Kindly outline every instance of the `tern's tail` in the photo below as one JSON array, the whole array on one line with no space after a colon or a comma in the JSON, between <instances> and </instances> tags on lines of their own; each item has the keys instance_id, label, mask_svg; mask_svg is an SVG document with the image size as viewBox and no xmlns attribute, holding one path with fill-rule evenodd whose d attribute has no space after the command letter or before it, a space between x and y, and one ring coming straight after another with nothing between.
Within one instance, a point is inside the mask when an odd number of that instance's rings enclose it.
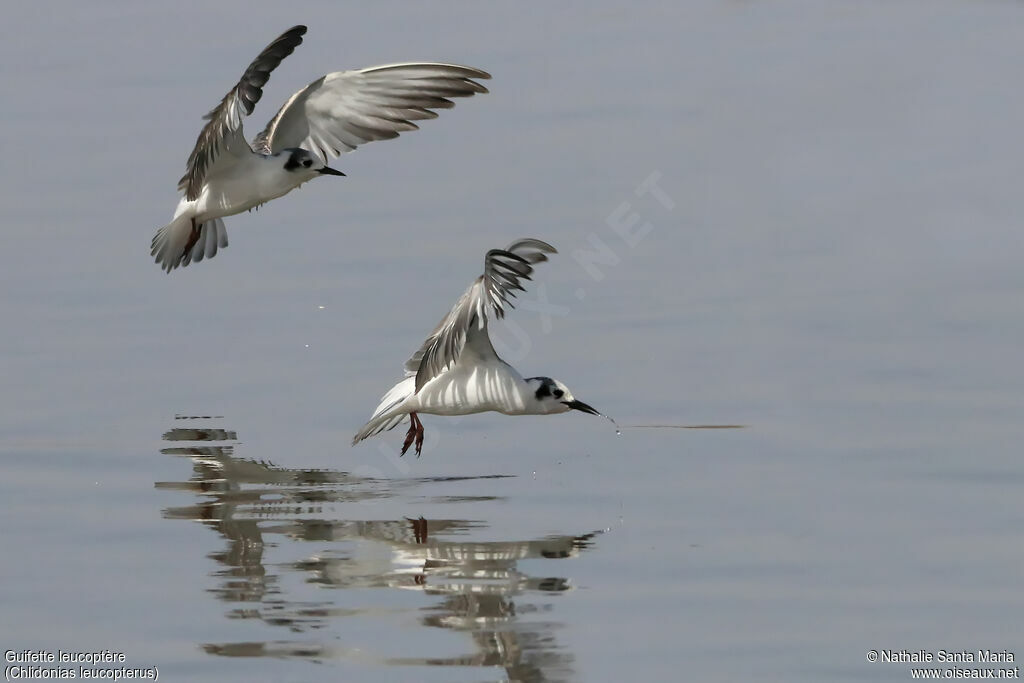
<instances>
[{"instance_id":1,"label":"tern's tail","mask_svg":"<svg viewBox=\"0 0 1024 683\"><path fill-rule=\"evenodd\" d=\"M179 266L185 267L191 263L200 261L204 258L212 258L217 252L218 248L228 247L228 240L225 225L219 217L196 226L188 216L180 216L169 224L157 231L151 243L151 255L155 257L155 262L168 273Z\"/></svg>"},{"instance_id":2,"label":"tern's tail","mask_svg":"<svg viewBox=\"0 0 1024 683\"><path fill-rule=\"evenodd\" d=\"M401 410L401 406L409 397L415 393L415 376L411 376L400 382L393 387L382 397L381 402L370 419L355 436L353 440L353 445L369 437L393 428L406 419L408 413Z\"/></svg>"}]
</instances>

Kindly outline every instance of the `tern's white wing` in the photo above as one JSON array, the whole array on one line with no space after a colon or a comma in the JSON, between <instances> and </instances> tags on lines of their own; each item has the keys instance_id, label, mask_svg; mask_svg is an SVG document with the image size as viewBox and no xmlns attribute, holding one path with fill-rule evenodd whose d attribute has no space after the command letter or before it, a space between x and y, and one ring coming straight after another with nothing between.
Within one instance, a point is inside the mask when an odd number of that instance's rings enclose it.
<instances>
[{"instance_id":1,"label":"tern's white wing","mask_svg":"<svg viewBox=\"0 0 1024 683\"><path fill-rule=\"evenodd\" d=\"M504 317L504 305L514 307L511 301L518 291L526 291L520 281L531 279L533 264L546 261L548 253L558 253L554 247L540 240L526 238L514 242L504 249L489 250L485 258L485 272L471 285L420 348L405 364L407 376L416 375L416 391L456 362L470 337L474 337L486 342L485 347L493 353L487 334L487 308L491 307L498 318Z\"/></svg>"},{"instance_id":2,"label":"tern's white wing","mask_svg":"<svg viewBox=\"0 0 1024 683\"><path fill-rule=\"evenodd\" d=\"M301 147L319 156L324 163L367 142L397 137L402 132L418 129L412 121L435 118L439 115L433 109L451 108L455 105L449 98L470 96L489 91L473 79L489 79L489 73L470 67L436 63L408 63L372 67L360 70L335 72L326 75L294 94L253 141L253 149L259 153L272 154L287 148Z\"/></svg>"},{"instance_id":3,"label":"tern's white wing","mask_svg":"<svg viewBox=\"0 0 1024 683\"><path fill-rule=\"evenodd\" d=\"M206 177L221 154L225 152L235 155L250 153L250 148L245 140L242 130L242 119L251 113L262 96L262 88L268 80L271 72L300 44L308 28L300 25L288 30L268 45L247 68L238 83L227 93L218 106L204 116L208 121L199 135L195 146L188 159L186 172L179 182L179 190L184 191L188 200L199 198Z\"/></svg>"}]
</instances>

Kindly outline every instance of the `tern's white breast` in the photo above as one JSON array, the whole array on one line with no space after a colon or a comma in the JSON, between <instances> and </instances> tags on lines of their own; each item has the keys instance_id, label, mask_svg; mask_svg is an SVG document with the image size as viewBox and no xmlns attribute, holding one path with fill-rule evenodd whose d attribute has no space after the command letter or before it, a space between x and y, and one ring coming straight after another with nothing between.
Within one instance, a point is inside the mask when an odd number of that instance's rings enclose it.
<instances>
[{"instance_id":1,"label":"tern's white breast","mask_svg":"<svg viewBox=\"0 0 1024 683\"><path fill-rule=\"evenodd\" d=\"M196 202L197 220L203 221L213 218L236 214L253 208L287 193L299 185L300 176L286 171L280 158L247 153L233 158L233 163L220 162L207 178L201 195Z\"/></svg>"}]
</instances>

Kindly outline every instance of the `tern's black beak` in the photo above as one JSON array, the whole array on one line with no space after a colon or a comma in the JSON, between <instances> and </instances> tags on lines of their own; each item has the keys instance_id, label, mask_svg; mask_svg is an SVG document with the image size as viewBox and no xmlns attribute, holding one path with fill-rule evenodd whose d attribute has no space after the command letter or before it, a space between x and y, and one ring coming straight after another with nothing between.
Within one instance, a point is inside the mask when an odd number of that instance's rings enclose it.
<instances>
[{"instance_id":1,"label":"tern's black beak","mask_svg":"<svg viewBox=\"0 0 1024 683\"><path fill-rule=\"evenodd\" d=\"M571 409L577 410L594 415L603 415L591 406L581 401L574 400L563 402Z\"/></svg>"},{"instance_id":2,"label":"tern's black beak","mask_svg":"<svg viewBox=\"0 0 1024 683\"><path fill-rule=\"evenodd\" d=\"M346 176L346 174L332 168L326 166L318 171L322 175Z\"/></svg>"}]
</instances>

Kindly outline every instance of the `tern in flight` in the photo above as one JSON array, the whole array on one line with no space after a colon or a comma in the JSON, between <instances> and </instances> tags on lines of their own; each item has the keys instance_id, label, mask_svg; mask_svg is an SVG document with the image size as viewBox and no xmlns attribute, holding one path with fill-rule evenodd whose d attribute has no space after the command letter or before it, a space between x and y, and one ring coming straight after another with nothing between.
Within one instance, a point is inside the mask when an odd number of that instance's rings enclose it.
<instances>
[{"instance_id":1,"label":"tern in flight","mask_svg":"<svg viewBox=\"0 0 1024 683\"><path fill-rule=\"evenodd\" d=\"M151 255L166 272L212 257L229 243L222 217L240 213L282 196L309 180L324 175L344 176L326 162L367 142L397 137L402 132L418 129L414 121L438 117L434 110L454 107L453 98L488 92L476 79L490 79L489 73L470 67L440 63L400 63L325 74L291 96L250 144L244 137L242 120L252 112L272 71L300 44L307 29L302 25L293 27L271 42L244 71L240 80L206 117L207 121L198 138L178 187L183 194L171 223L159 230L151 242Z\"/></svg>"},{"instance_id":2,"label":"tern in flight","mask_svg":"<svg viewBox=\"0 0 1024 683\"><path fill-rule=\"evenodd\" d=\"M546 415L576 410L595 415L603 415L589 405L576 399L564 383L548 377L525 378L497 355L489 337L488 326L489 311L501 319L517 291L525 291L521 281L530 280L534 264L547 260L547 254L556 253L555 247L536 239L521 239L502 249L493 249L486 254L483 273L470 286L419 349L405 364L405 378L386 393L370 419L353 439L353 445L369 437L393 428L408 417L411 423L401 451L403 456L415 441L417 456L421 453L425 429L418 417L419 413L449 416L493 411L509 415Z\"/></svg>"}]
</instances>

